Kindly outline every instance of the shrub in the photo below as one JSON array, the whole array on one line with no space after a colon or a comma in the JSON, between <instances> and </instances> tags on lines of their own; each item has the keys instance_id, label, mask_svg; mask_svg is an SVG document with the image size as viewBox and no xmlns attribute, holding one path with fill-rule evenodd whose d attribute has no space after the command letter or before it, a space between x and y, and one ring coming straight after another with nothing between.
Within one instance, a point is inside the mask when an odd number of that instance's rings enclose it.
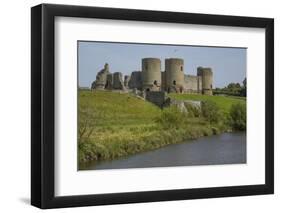
<instances>
[{"instance_id":1,"label":"shrub","mask_svg":"<svg viewBox=\"0 0 281 213\"><path fill-rule=\"evenodd\" d=\"M237 104L233 104L231 107L229 115L229 123L231 127L235 130L246 130L246 104L238 103Z\"/></svg>"},{"instance_id":2,"label":"shrub","mask_svg":"<svg viewBox=\"0 0 281 213\"><path fill-rule=\"evenodd\" d=\"M188 103L185 103L185 107L186 107L188 113L188 117L200 117L201 115L201 111L200 107L198 107Z\"/></svg>"},{"instance_id":3,"label":"shrub","mask_svg":"<svg viewBox=\"0 0 281 213\"><path fill-rule=\"evenodd\" d=\"M155 119L155 121L161 125L164 129L175 128L179 128L183 126L187 120L187 113L183 112L182 112L175 106L170 106L172 107L164 108L160 116Z\"/></svg>"},{"instance_id":4,"label":"shrub","mask_svg":"<svg viewBox=\"0 0 281 213\"><path fill-rule=\"evenodd\" d=\"M222 115L218 106L215 102L208 100L209 101L205 100L207 101L202 101L201 105L201 109L203 117L208 121L211 123L217 123L222 117Z\"/></svg>"}]
</instances>

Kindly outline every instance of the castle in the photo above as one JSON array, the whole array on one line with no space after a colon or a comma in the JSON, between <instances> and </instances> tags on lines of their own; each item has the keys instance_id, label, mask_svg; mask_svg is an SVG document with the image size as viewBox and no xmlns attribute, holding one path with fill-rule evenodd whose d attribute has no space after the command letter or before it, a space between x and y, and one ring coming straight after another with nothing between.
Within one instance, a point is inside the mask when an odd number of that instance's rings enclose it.
<instances>
[{"instance_id":1,"label":"castle","mask_svg":"<svg viewBox=\"0 0 281 213\"><path fill-rule=\"evenodd\" d=\"M109 70L109 65L106 63L101 71L98 72L96 79L91 85L91 89L104 90L125 90L134 89L142 91L164 91L169 93L173 92L178 93L196 93L201 94L212 95L213 75L211 68L197 67L197 75L188 75L184 74L184 60L179 58L171 58L165 59L165 70L161 72L161 60L157 58L142 58L142 71L134 71L129 75L125 75L123 80L122 72L117 72L111 73Z\"/></svg>"}]
</instances>

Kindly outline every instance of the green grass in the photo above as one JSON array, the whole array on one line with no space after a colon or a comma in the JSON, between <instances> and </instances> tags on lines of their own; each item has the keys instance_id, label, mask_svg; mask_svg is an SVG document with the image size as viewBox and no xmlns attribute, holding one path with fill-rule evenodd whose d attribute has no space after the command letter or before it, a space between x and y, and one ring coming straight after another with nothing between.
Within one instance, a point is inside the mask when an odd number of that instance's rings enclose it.
<instances>
[{"instance_id":1,"label":"green grass","mask_svg":"<svg viewBox=\"0 0 281 213\"><path fill-rule=\"evenodd\" d=\"M226 130L227 127L221 122L216 124L211 124L201 117L188 117L182 114L171 107L162 110L151 103L143 100L132 95L123 93L106 91L93 91L79 90L78 107L79 108L78 117L79 124L78 133L79 163L109 159L115 159L124 156L158 148L170 144L182 142L186 140L219 133ZM170 96L176 99L201 100L211 99L217 103L221 110L228 111L232 104L238 102L245 102L245 100L239 98L180 94L170 94Z\"/></svg>"},{"instance_id":2,"label":"green grass","mask_svg":"<svg viewBox=\"0 0 281 213\"><path fill-rule=\"evenodd\" d=\"M228 113L232 105L232 104L241 103L246 103L246 98L244 97L226 96L210 96L206 95L188 94L180 94L173 93L169 94L169 98L170 97L177 100L186 100L205 101L211 101L215 102L224 113Z\"/></svg>"},{"instance_id":3,"label":"green grass","mask_svg":"<svg viewBox=\"0 0 281 213\"><path fill-rule=\"evenodd\" d=\"M132 96L128 94L121 94L117 92L101 91L97 91L93 92L89 91L79 91L79 106L85 109L86 108L92 109L97 112L96 117L97 124L100 126L136 126L149 123L152 121L153 117L158 115L161 111L154 105Z\"/></svg>"},{"instance_id":4,"label":"green grass","mask_svg":"<svg viewBox=\"0 0 281 213\"><path fill-rule=\"evenodd\" d=\"M160 116L161 111L157 106L128 94L121 94L117 92L99 91L92 92L79 90L79 128L85 127L86 131L85 135L79 138L79 132L78 130L79 152L79 157L80 161L96 160L101 159L111 159L131 153L138 152L140 149L148 149L147 144L145 148L143 143L147 138L152 137L159 133L159 127L154 121L156 117Z\"/></svg>"}]
</instances>

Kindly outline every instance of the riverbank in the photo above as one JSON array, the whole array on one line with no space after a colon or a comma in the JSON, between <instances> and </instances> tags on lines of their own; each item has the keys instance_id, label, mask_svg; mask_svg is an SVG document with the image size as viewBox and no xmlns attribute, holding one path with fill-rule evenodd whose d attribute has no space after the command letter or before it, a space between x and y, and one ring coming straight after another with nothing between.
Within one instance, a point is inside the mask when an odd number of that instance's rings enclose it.
<instances>
[{"instance_id":1,"label":"riverbank","mask_svg":"<svg viewBox=\"0 0 281 213\"><path fill-rule=\"evenodd\" d=\"M226 124L225 120L226 108L222 108L218 106L223 112L220 119L216 122L212 122L205 117L200 115L196 116L196 112L188 115L180 112L176 109L171 107L163 110L148 102L139 99L128 94L120 94L115 92L101 91L79 91L79 122L78 141L79 151L78 155L80 163L84 162L113 159L117 159L121 157L150 150L158 149L169 144L175 144L184 141L210 135L217 134L224 132L230 129ZM231 99L232 104L242 101L239 99Z\"/></svg>"},{"instance_id":2,"label":"riverbank","mask_svg":"<svg viewBox=\"0 0 281 213\"><path fill-rule=\"evenodd\" d=\"M94 161L86 163L81 163L79 166L80 170L89 170L112 169L144 168L159 167L191 166L208 165L244 164L247 158L246 151L246 132L233 132L231 133L224 133L206 137L202 137L198 139L185 141L177 144L168 145L158 149L140 153L113 160Z\"/></svg>"}]
</instances>

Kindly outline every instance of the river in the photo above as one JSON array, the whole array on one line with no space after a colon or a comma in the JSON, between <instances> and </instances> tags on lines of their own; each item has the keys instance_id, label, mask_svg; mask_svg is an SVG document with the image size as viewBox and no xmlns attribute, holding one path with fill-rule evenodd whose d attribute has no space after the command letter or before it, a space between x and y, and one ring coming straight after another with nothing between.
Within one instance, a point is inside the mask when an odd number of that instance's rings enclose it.
<instances>
[{"instance_id":1,"label":"river","mask_svg":"<svg viewBox=\"0 0 281 213\"><path fill-rule=\"evenodd\" d=\"M195 140L192 140L178 144L174 144L163 147L156 150L149 151L133 155L120 159L108 161L92 162L80 165L80 170L105 169L143 168L152 167L162 167L181 166L204 165L234 164L239 164L246 163L246 132L236 132L234 133L223 133L223 134L200 138Z\"/></svg>"}]
</instances>

